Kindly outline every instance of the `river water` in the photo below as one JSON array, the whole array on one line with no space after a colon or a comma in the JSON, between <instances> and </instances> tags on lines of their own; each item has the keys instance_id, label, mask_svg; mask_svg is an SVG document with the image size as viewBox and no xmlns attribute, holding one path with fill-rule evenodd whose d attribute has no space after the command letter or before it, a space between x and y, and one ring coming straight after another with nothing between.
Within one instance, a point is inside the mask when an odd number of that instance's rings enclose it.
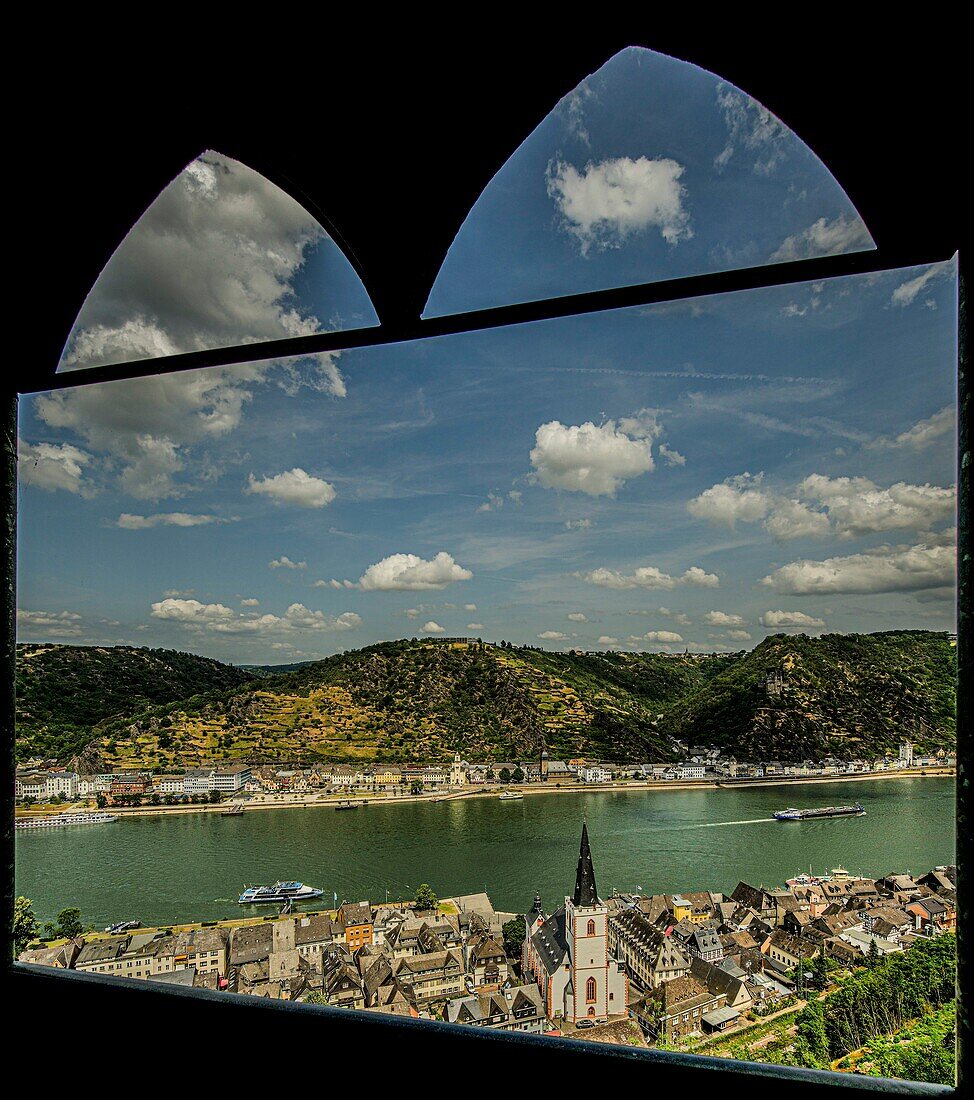
<instances>
[{"instance_id":1,"label":"river water","mask_svg":"<svg viewBox=\"0 0 974 1100\"><path fill-rule=\"evenodd\" d=\"M260 810L229 818L215 814L133 817L112 824L17 833L16 892L32 899L41 922L68 905L81 908L83 921L101 927L113 920L138 918L146 925L244 915L236 900L243 886L296 877L327 891L323 900L410 898L419 882L429 882L440 897L486 890L499 910L525 911L538 889L551 909L572 889L582 820L587 820L600 894L621 890L655 893L707 889L731 891L739 880L774 886L803 870L825 871L840 864L852 872L877 876L894 870L920 872L955 861L954 779L907 778L870 781L672 791L576 792L526 796L522 801L501 802L494 798L368 806L348 813L326 808ZM769 816L776 809L852 803L858 799L867 811L866 816L793 823L778 823Z\"/></svg>"}]
</instances>

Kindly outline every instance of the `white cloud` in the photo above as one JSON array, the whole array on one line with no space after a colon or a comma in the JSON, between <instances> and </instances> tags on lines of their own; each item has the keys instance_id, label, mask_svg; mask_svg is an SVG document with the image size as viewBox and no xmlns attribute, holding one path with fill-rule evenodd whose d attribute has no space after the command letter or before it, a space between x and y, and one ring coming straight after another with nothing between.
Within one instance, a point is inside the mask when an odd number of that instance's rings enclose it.
<instances>
[{"instance_id":1,"label":"white cloud","mask_svg":"<svg viewBox=\"0 0 974 1100\"><path fill-rule=\"evenodd\" d=\"M600 250L620 246L633 235L656 228L668 244L673 245L692 236L688 212L684 206L686 190L680 181L684 166L669 158L650 159L642 156L636 159L622 157L589 164L580 172L569 163L551 161L547 171L547 190L564 220L566 228L578 240L583 257L593 246Z\"/></svg>"},{"instance_id":2,"label":"white cloud","mask_svg":"<svg viewBox=\"0 0 974 1100\"><path fill-rule=\"evenodd\" d=\"M160 526L191 527L220 523L232 522L231 520L208 514L196 514L179 512L144 515L121 513L114 525L120 528L130 530L139 530L148 529Z\"/></svg>"},{"instance_id":3,"label":"white cloud","mask_svg":"<svg viewBox=\"0 0 974 1100\"><path fill-rule=\"evenodd\" d=\"M66 611L54 612L17 609L17 634L35 634L49 638L76 637L83 634L82 617L79 613Z\"/></svg>"},{"instance_id":4,"label":"white cloud","mask_svg":"<svg viewBox=\"0 0 974 1100\"><path fill-rule=\"evenodd\" d=\"M320 611L313 611L299 603L290 604L283 616L268 614L237 613L223 604L204 604L194 599L177 599L167 598L151 605L151 613L153 617L174 622L191 629L215 633L270 635L299 631L324 632L340 632L354 629L361 625L362 619L355 612L345 612L336 617ZM244 601L246 607L260 601Z\"/></svg>"},{"instance_id":5,"label":"white cloud","mask_svg":"<svg viewBox=\"0 0 974 1100\"><path fill-rule=\"evenodd\" d=\"M472 622L467 624L467 630L473 630L478 631L483 629L483 624L481 623Z\"/></svg>"},{"instance_id":6,"label":"white cloud","mask_svg":"<svg viewBox=\"0 0 974 1100\"><path fill-rule=\"evenodd\" d=\"M504 504L504 497L492 491L488 493L488 499L475 510L479 513L483 513L500 510Z\"/></svg>"},{"instance_id":7,"label":"white cloud","mask_svg":"<svg viewBox=\"0 0 974 1100\"><path fill-rule=\"evenodd\" d=\"M738 641L748 641L752 639L752 635L748 631L740 629L734 629L727 631L727 638Z\"/></svg>"},{"instance_id":8,"label":"white cloud","mask_svg":"<svg viewBox=\"0 0 974 1100\"><path fill-rule=\"evenodd\" d=\"M618 638L606 635L603 635L598 638L597 644L604 645L613 645L618 644Z\"/></svg>"},{"instance_id":9,"label":"white cloud","mask_svg":"<svg viewBox=\"0 0 974 1100\"><path fill-rule=\"evenodd\" d=\"M613 496L626 480L653 470L654 466L651 450L651 437L633 435L624 431L611 420L598 426L591 422L569 426L556 420L541 425L536 431L536 444L529 455L541 486L585 493L594 496L604 495Z\"/></svg>"},{"instance_id":10,"label":"white cloud","mask_svg":"<svg viewBox=\"0 0 974 1100\"><path fill-rule=\"evenodd\" d=\"M588 622L587 616L583 613L579 612L575 612L571 613L568 613L567 618L571 621L578 623L584 623Z\"/></svg>"},{"instance_id":11,"label":"white cloud","mask_svg":"<svg viewBox=\"0 0 974 1100\"><path fill-rule=\"evenodd\" d=\"M767 611L761 615L759 621L762 626L773 629L789 627L825 627L824 620L812 617L800 611Z\"/></svg>"},{"instance_id":12,"label":"white cloud","mask_svg":"<svg viewBox=\"0 0 974 1100\"><path fill-rule=\"evenodd\" d=\"M441 589L452 583L471 579L473 575L471 571L459 565L449 553L441 551L430 561L413 554L393 554L370 566L359 580L358 586L365 590L383 591L390 590L417 591Z\"/></svg>"},{"instance_id":13,"label":"white cloud","mask_svg":"<svg viewBox=\"0 0 974 1100\"><path fill-rule=\"evenodd\" d=\"M777 592L796 595L819 594L865 594L916 591L952 586L955 578L956 550L950 545L921 545L906 547L885 547L870 552L826 559L822 561L800 560L784 565L762 579L761 583Z\"/></svg>"},{"instance_id":14,"label":"white cloud","mask_svg":"<svg viewBox=\"0 0 974 1100\"><path fill-rule=\"evenodd\" d=\"M314 246L327 237L323 229L300 204L259 174L240 163L209 150L195 160L167 186L119 246L82 308L61 363L67 369L309 334L324 328L318 318L295 308L292 284ZM341 396L345 388L331 355L309 357L320 377L319 386Z\"/></svg>"},{"instance_id":15,"label":"white cloud","mask_svg":"<svg viewBox=\"0 0 974 1100\"><path fill-rule=\"evenodd\" d=\"M955 407L946 406L927 418L922 420L895 437L881 436L867 446L874 448L910 448L920 450L943 436L953 434L955 426Z\"/></svg>"},{"instance_id":16,"label":"white cloud","mask_svg":"<svg viewBox=\"0 0 974 1100\"><path fill-rule=\"evenodd\" d=\"M214 623L233 620L237 614L230 608L221 604L205 604L195 599L166 598L151 605L151 613L154 618L204 626Z\"/></svg>"},{"instance_id":17,"label":"white cloud","mask_svg":"<svg viewBox=\"0 0 974 1100\"><path fill-rule=\"evenodd\" d=\"M815 474L805 478L799 488L802 495L820 502L825 508L838 534L848 537L905 528L925 530L937 523L953 517L956 505L955 487L944 488L930 485L912 485L900 482L884 490L865 477L840 477L834 479Z\"/></svg>"},{"instance_id":18,"label":"white cloud","mask_svg":"<svg viewBox=\"0 0 974 1100\"><path fill-rule=\"evenodd\" d=\"M777 540L825 537L831 529L827 513L812 510L804 503L796 499L776 498L771 513L765 518L764 528Z\"/></svg>"},{"instance_id":19,"label":"white cloud","mask_svg":"<svg viewBox=\"0 0 974 1100\"><path fill-rule=\"evenodd\" d=\"M257 480L253 474L249 474L247 493L266 495L277 503L294 505L306 508L321 508L333 501L336 495L334 487L326 481L308 474L305 470L295 467L289 471Z\"/></svg>"},{"instance_id":20,"label":"white cloud","mask_svg":"<svg viewBox=\"0 0 974 1100\"><path fill-rule=\"evenodd\" d=\"M260 605L260 600L256 598L243 598L240 602L242 607L255 607Z\"/></svg>"},{"instance_id":21,"label":"white cloud","mask_svg":"<svg viewBox=\"0 0 974 1100\"><path fill-rule=\"evenodd\" d=\"M722 611L709 611L703 617L703 622L709 625L716 626L729 627L744 626L745 620L739 615L726 613Z\"/></svg>"},{"instance_id":22,"label":"white cloud","mask_svg":"<svg viewBox=\"0 0 974 1100\"><path fill-rule=\"evenodd\" d=\"M659 444L659 454L669 466L686 466L686 457L679 452L671 448L665 443Z\"/></svg>"},{"instance_id":23,"label":"white cloud","mask_svg":"<svg viewBox=\"0 0 974 1100\"><path fill-rule=\"evenodd\" d=\"M891 303L898 307L904 307L913 303L930 282L942 275L953 273L954 267L954 260L948 260L928 267L924 272L910 280L905 281L895 288L891 296Z\"/></svg>"},{"instance_id":24,"label":"white cloud","mask_svg":"<svg viewBox=\"0 0 974 1100\"><path fill-rule=\"evenodd\" d=\"M846 537L904 528L927 530L954 514L956 493L954 488L898 483L884 490L867 478L831 477L815 474L806 477L797 488L799 499L774 492L762 485L763 475L745 473L712 487L687 503L687 510L696 517L733 528L737 522L763 521L764 528L777 540L820 537L833 533Z\"/></svg>"},{"instance_id":25,"label":"white cloud","mask_svg":"<svg viewBox=\"0 0 974 1100\"><path fill-rule=\"evenodd\" d=\"M428 634L441 634L445 633L445 629L433 620L430 620L426 622L422 628L422 632Z\"/></svg>"},{"instance_id":26,"label":"white cloud","mask_svg":"<svg viewBox=\"0 0 974 1100\"><path fill-rule=\"evenodd\" d=\"M746 150L753 155L753 170L760 175L769 175L784 158L789 131L780 120L754 99L733 86L721 82L717 89L717 103L723 113L728 132L725 148L714 159L715 168L721 172L740 149Z\"/></svg>"},{"instance_id":27,"label":"white cloud","mask_svg":"<svg viewBox=\"0 0 974 1100\"><path fill-rule=\"evenodd\" d=\"M746 472L713 486L688 502L687 509L694 517L716 524L723 524L733 529L737 522L752 522L764 518L770 509L772 501L772 495L761 487L763 474L752 475Z\"/></svg>"},{"instance_id":28,"label":"white cloud","mask_svg":"<svg viewBox=\"0 0 974 1100\"><path fill-rule=\"evenodd\" d=\"M565 528L569 530L585 530L590 529L592 525L592 521L587 518L583 518L576 520L567 520L564 524Z\"/></svg>"},{"instance_id":29,"label":"white cloud","mask_svg":"<svg viewBox=\"0 0 974 1100\"><path fill-rule=\"evenodd\" d=\"M682 643L684 640L680 634L674 632L662 630L663 631L650 631L643 635L640 640L661 644L678 643Z\"/></svg>"},{"instance_id":30,"label":"white cloud","mask_svg":"<svg viewBox=\"0 0 974 1100\"><path fill-rule=\"evenodd\" d=\"M538 634L537 637L542 640L567 640L570 636L562 632L551 630L547 630Z\"/></svg>"},{"instance_id":31,"label":"white cloud","mask_svg":"<svg viewBox=\"0 0 974 1100\"><path fill-rule=\"evenodd\" d=\"M823 217L801 232L786 238L770 257L769 262L786 262L863 250L871 247L873 242L865 226L859 218L838 216L830 221Z\"/></svg>"},{"instance_id":32,"label":"white cloud","mask_svg":"<svg viewBox=\"0 0 974 1100\"><path fill-rule=\"evenodd\" d=\"M18 450L19 465L18 472L21 483L49 491L63 490L84 497L94 496L95 488L84 478L85 468L93 461L90 454L70 444L31 443L20 439Z\"/></svg>"},{"instance_id":33,"label":"white cloud","mask_svg":"<svg viewBox=\"0 0 974 1100\"><path fill-rule=\"evenodd\" d=\"M465 603L463 609L468 612L475 612L477 609L477 605L474 603Z\"/></svg>"},{"instance_id":34,"label":"white cloud","mask_svg":"<svg viewBox=\"0 0 974 1100\"><path fill-rule=\"evenodd\" d=\"M655 566L637 567L632 574L626 574L603 567L597 568L587 573L575 575L592 584L613 589L643 588L648 589L672 589L678 586L686 585L710 588L718 588L719 578L714 574L709 574L697 566L691 567L678 577L668 575Z\"/></svg>"},{"instance_id":35,"label":"white cloud","mask_svg":"<svg viewBox=\"0 0 974 1100\"><path fill-rule=\"evenodd\" d=\"M268 568L275 569L302 570L307 567L306 561L293 561L284 554L278 559L274 559L268 563Z\"/></svg>"}]
</instances>

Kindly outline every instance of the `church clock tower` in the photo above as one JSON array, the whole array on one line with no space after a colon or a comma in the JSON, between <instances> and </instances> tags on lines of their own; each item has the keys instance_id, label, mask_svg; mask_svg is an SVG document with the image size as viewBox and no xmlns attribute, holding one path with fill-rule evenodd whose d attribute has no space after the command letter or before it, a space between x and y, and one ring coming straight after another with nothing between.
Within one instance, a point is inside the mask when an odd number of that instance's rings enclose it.
<instances>
[{"instance_id":1,"label":"church clock tower","mask_svg":"<svg viewBox=\"0 0 974 1100\"><path fill-rule=\"evenodd\" d=\"M574 894L565 900L565 933L571 970L571 986L566 992L566 1013L573 1022L586 1018L605 1021L611 1012L625 1011L623 1007L610 1003L610 969L608 942L608 909L598 896L587 828L583 823Z\"/></svg>"}]
</instances>

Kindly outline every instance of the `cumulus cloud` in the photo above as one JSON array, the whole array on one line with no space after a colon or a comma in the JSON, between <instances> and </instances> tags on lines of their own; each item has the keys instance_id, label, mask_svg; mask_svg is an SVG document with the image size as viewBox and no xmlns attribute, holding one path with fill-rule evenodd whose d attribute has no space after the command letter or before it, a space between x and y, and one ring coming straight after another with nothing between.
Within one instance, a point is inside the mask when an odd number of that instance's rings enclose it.
<instances>
[{"instance_id":1,"label":"cumulus cloud","mask_svg":"<svg viewBox=\"0 0 974 1100\"><path fill-rule=\"evenodd\" d=\"M661 644L682 643L684 640L680 634L674 632L662 630L663 631L649 631L638 639L654 643Z\"/></svg>"},{"instance_id":2,"label":"cumulus cloud","mask_svg":"<svg viewBox=\"0 0 974 1100\"><path fill-rule=\"evenodd\" d=\"M599 426L589 421L579 425L565 425L556 420L541 425L536 431L536 444L530 453L530 460L541 486L585 493L594 496L605 495L613 497L626 480L653 470L654 463L651 451L651 437L646 434L636 435L611 420ZM646 432L630 417L626 422L632 430Z\"/></svg>"},{"instance_id":3,"label":"cumulus cloud","mask_svg":"<svg viewBox=\"0 0 974 1100\"><path fill-rule=\"evenodd\" d=\"M326 236L323 230L298 203L250 169L218 154L208 152L196 160L167 187L118 248L85 303L67 343L60 367L65 370L313 333L324 327L313 314L299 312L292 287L311 249ZM182 494L187 487L178 476L188 469L186 449L224 436L237 426L255 385L273 378L290 394L303 386L341 397L346 388L337 364L339 353L325 353L286 362L274 361L128 381L44 395L34 400L36 413L48 426L72 430L109 461L123 491L139 499L157 500Z\"/></svg>"},{"instance_id":4,"label":"cumulus cloud","mask_svg":"<svg viewBox=\"0 0 974 1100\"><path fill-rule=\"evenodd\" d=\"M707 520L712 523L725 525L733 529L737 522L751 522L765 518L772 504L772 495L761 487L763 474L752 475L746 472L713 486L688 502L687 509L695 518Z\"/></svg>"},{"instance_id":5,"label":"cumulus cloud","mask_svg":"<svg viewBox=\"0 0 974 1100\"><path fill-rule=\"evenodd\" d=\"M148 529L160 526L193 527L219 523L229 523L231 519L219 517L211 514L197 514L180 512L148 514L142 515L127 513L121 513L114 525L120 528L130 530L139 530Z\"/></svg>"},{"instance_id":6,"label":"cumulus cloud","mask_svg":"<svg viewBox=\"0 0 974 1100\"><path fill-rule=\"evenodd\" d=\"M598 638L597 644L604 645L613 645L618 644L618 638L606 635L603 635Z\"/></svg>"},{"instance_id":7,"label":"cumulus cloud","mask_svg":"<svg viewBox=\"0 0 974 1100\"><path fill-rule=\"evenodd\" d=\"M151 613L153 617L179 624L190 629L214 633L270 635L299 631L324 632L339 632L353 629L361 625L361 617L353 612L345 612L337 616L311 610L301 603L292 603L282 616L270 614L238 613L222 604L205 604L197 600L167 598L151 605ZM244 601L246 607L259 601Z\"/></svg>"},{"instance_id":8,"label":"cumulus cloud","mask_svg":"<svg viewBox=\"0 0 974 1100\"><path fill-rule=\"evenodd\" d=\"M336 495L334 487L328 482L309 474L303 469L296 467L289 471L257 480L253 474L249 475L247 493L266 495L276 503L293 505L306 508L321 508L333 501Z\"/></svg>"},{"instance_id":9,"label":"cumulus cloud","mask_svg":"<svg viewBox=\"0 0 974 1100\"><path fill-rule=\"evenodd\" d=\"M722 611L709 611L703 617L703 622L709 625L729 627L744 626L745 620L739 615L726 613Z\"/></svg>"},{"instance_id":10,"label":"cumulus cloud","mask_svg":"<svg viewBox=\"0 0 974 1100\"><path fill-rule=\"evenodd\" d=\"M884 547L868 552L816 561L805 559L786 564L762 579L761 583L777 592L796 595L821 594L868 594L917 591L953 586L955 577L956 551L951 545L919 545L904 547Z\"/></svg>"},{"instance_id":11,"label":"cumulus cloud","mask_svg":"<svg viewBox=\"0 0 974 1100\"><path fill-rule=\"evenodd\" d=\"M689 214L685 207L686 190L681 181L685 167L670 158L650 159L642 156L636 159L621 157L588 164L581 172L573 166L562 161L552 161L547 168L547 190L563 220L564 227L577 239L583 257L594 247L598 250L619 247L634 235L656 228L670 246L692 237Z\"/></svg>"},{"instance_id":12,"label":"cumulus cloud","mask_svg":"<svg viewBox=\"0 0 974 1100\"><path fill-rule=\"evenodd\" d=\"M564 524L565 528L569 530L585 530L590 529L592 525L592 521L586 518L575 520L567 520Z\"/></svg>"},{"instance_id":13,"label":"cumulus cloud","mask_svg":"<svg viewBox=\"0 0 974 1100\"><path fill-rule=\"evenodd\" d=\"M20 439L18 449L19 466L18 471L20 483L49 491L63 490L84 497L92 497L96 489L85 477L85 468L93 461L90 454L70 444L31 443Z\"/></svg>"},{"instance_id":14,"label":"cumulus cloud","mask_svg":"<svg viewBox=\"0 0 974 1100\"><path fill-rule=\"evenodd\" d=\"M867 446L873 448L899 448L922 449L946 435L953 435L955 427L955 407L946 406L927 418L919 421L910 428L893 437L881 436Z\"/></svg>"},{"instance_id":15,"label":"cumulus cloud","mask_svg":"<svg viewBox=\"0 0 974 1100\"><path fill-rule=\"evenodd\" d=\"M785 239L769 258L770 263L792 261L864 250L873 247L873 242L863 222L857 217L839 216L831 220L822 217L804 230Z\"/></svg>"},{"instance_id":16,"label":"cumulus cloud","mask_svg":"<svg viewBox=\"0 0 974 1100\"><path fill-rule=\"evenodd\" d=\"M571 612L573 613L568 613L567 618L571 621L578 623L584 623L588 622L587 616L583 613L579 612Z\"/></svg>"},{"instance_id":17,"label":"cumulus cloud","mask_svg":"<svg viewBox=\"0 0 974 1100\"><path fill-rule=\"evenodd\" d=\"M748 631L740 629L727 630L727 638L738 641L748 641L752 639L752 635Z\"/></svg>"},{"instance_id":18,"label":"cumulus cloud","mask_svg":"<svg viewBox=\"0 0 974 1100\"><path fill-rule=\"evenodd\" d=\"M821 475L810 475L799 486L801 494L823 505L838 534L848 537L905 528L925 530L942 521L953 517L956 505L955 487L939 487L928 484L914 485L900 482L884 489L864 477L847 477L831 478Z\"/></svg>"},{"instance_id":19,"label":"cumulus cloud","mask_svg":"<svg viewBox=\"0 0 974 1100\"><path fill-rule=\"evenodd\" d=\"M683 585L710 588L717 588L720 580L717 575L707 573L698 566L689 567L681 576L674 576L664 573L656 566L643 566L635 569L633 573L628 574L602 567L597 568L586 573L574 574L589 583L602 587L614 589L625 589L636 588L669 590Z\"/></svg>"},{"instance_id":20,"label":"cumulus cloud","mask_svg":"<svg viewBox=\"0 0 974 1100\"><path fill-rule=\"evenodd\" d=\"M260 600L256 598L242 598L240 602L242 607L254 607L260 605Z\"/></svg>"},{"instance_id":21,"label":"cumulus cloud","mask_svg":"<svg viewBox=\"0 0 974 1100\"><path fill-rule=\"evenodd\" d=\"M475 612L477 609L477 605L474 603L465 603L463 609L468 612Z\"/></svg>"},{"instance_id":22,"label":"cumulus cloud","mask_svg":"<svg viewBox=\"0 0 974 1100\"><path fill-rule=\"evenodd\" d=\"M551 630L547 630L538 634L537 637L542 640L567 640L570 636L562 632Z\"/></svg>"},{"instance_id":23,"label":"cumulus cloud","mask_svg":"<svg viewBox=\"0 0 974 1100\"><path fill-rule=\"evenodd\" d=\"M932 281L943 275L952 273L955 265L953 259L928 266L920 275L905 281L895 288L891 296L891 304L898 307L904 307L913 303Z\"/></svg>"},{"instance_id":24,"label":"cumulus cloud","mask_svg":"<svg viewBox=\"0 0 974 1100\"><path fill-rule=\"evenodd\" d=\"M472 622L467 624L467 630L473 630L478 631L483 629L483 624L481 623Z\"/></svg>"},{"instance_id":25,"label":"cumulus cloud","mask_svg":"<svg viewBox=\"0 0 974 1100\"><path fill-rule=\"evenodd\" d=\"M430 620L426 622L422 628L422 632L428 634L441 634L445 633L445 629L433 620Z\"/></svg>"},{"instance_id":26,"label":"cumulus cloud","mask_svg":"<svg viewBox=\"0 0 974 1100\"><path fill-rule=\"evenodd\" d=\"M306 561L293 561L284 554L278 559L274 559L268 563L268 568L275 569L302 570L307 567Z\"/></svg>"},{"instance_id":27,"label":"cumulus cloud","mask_svg":"<svg viewBox=\"0 0 974 1100\"><path fill-rule=\"evenodd\" d=\"M956 492L954 488L899 483L883 489L865 477L829 477L816 474L806 477L797 487L797 497L780 494L763 486L763 474L744 473L712 487L687 503L687 510L695 517L734 528L737 522L763 522L765 529L777 540L820 537L833 533L846 537L904 528L927 530L952 516L955 510Z\"/></svg>"},{"instance_id":28,"label":"cumulus cloud","mask_svg":"<svg viewBox=\"0 0 974 1100\"><path fill-rule=\"evenodd\" d=\"M449 553L441 551L431 560L425 560L416 555L400 553L391 555L370 566L356 585L364 590L383 591L389 590L418 591L442 589L451 583L469 580L474 575L471 571L459 565Z\"/></svg>"},{"instance_id":29,"label":"cumulus cloud","mask_svg":"<svg viewBox=\"0 0 974 1100\"><path fill-rule=\"evenodd\" d=\"M67 611L53 612L18 609L16 617L18 635L37 635L47 638L77 637L83 634L82 617L79 613Z\"/></svg>"},{"instance_id":30,"label":"cumulus cloud","mask_svg":"<svg viewBox=\"0 0 974 1100\"><path fill-rule=\"evenodd\" d=\"M825 627L824 620L812 617L800 611L790 611L779 610L775 611L767 611L760 616L759 623L767 628L776 629L794 627Z\"/></svg>"}]
</instances>

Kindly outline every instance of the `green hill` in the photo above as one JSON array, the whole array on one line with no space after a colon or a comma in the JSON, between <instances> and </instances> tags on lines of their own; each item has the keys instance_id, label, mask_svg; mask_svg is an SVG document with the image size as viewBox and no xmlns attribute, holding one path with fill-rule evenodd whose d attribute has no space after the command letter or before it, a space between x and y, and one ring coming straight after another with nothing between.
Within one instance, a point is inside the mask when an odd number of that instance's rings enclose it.
<instances>
[{"instance_id":1,"label":"green hill","mask_svg":"<svg viewBox=\"0 0 974 1100\"><path fill-rule=\"evenodd\" d=\"M65 645L21 644L16 646L17 757L24 760L35 756L67 760L85 749L98 725L117 717L131 717L154 705L163 705L208 692L218 692L253 681L255 675L208 658L177 651L130 647L94 647Z\"/></svg>"},{"instance_id":2,"label":"green hill","mask_svg":"<svg viewBox=\"0 0 974 1100\"><path fill-rule=\"evenodd\" d=\"M772 636L747 653L720 655L600 653L553 653L532 648L417 640L382 643L283 671L238 669L183 654L143 650L87 650L80 647L21 647L18 679L34 689L19 700L21 756L57 739L39 734L38 684L47 707L45 730L70 730L59 755L65 758L87 739L85 766L168 768L231 760L290 763L447 760L457 750L469 759L532 759L544 748L556 759L586 756L612 760L669 760L678 755L674 740L723 748L743 760L867 756L895 748L904 735L930 749L954 744L955 652L947 634L907 631L868 635ZM170 671L157 683L149 670L154 659ZM129 681L111 670L116 659Z\"/></svg>"},{"instance_id":3,"label":"green hill","mask_svg":"<svg viewBox=\"0 0 974 1100\"><path fill-rule=\"evenodd\" d=\"M872 634L831 634L820 637L773 635L669 712L667 726L677 737L727 749L742 759L817 759L830 754L843 759L895 750L905 736L929 750L956 744L956 651L946 634L921 631L895 631Z\"/></svg>"}]
</instances>

